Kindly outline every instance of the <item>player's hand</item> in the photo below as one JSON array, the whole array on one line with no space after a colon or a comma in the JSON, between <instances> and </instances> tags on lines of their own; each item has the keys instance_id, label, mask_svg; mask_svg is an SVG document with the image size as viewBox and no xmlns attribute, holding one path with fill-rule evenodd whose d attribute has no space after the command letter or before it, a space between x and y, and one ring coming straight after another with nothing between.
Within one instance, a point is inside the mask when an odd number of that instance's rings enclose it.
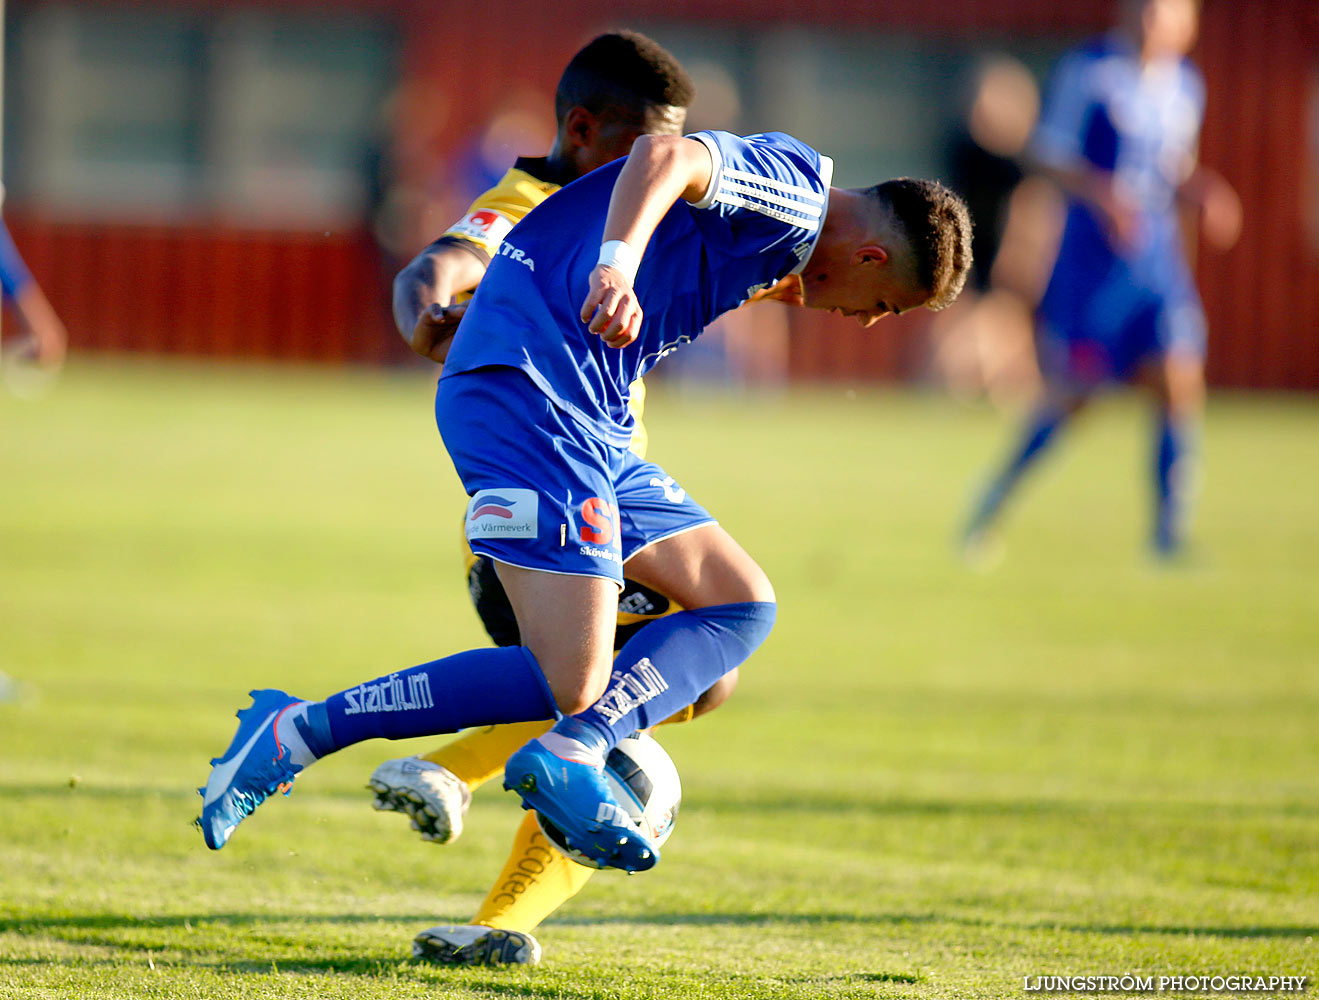
<instances>
[{"instance_id":1,"label":"player's hand","mask_svg":"<svg viewBox=\"0 0 1319 1000\"><path fill-rule=\"evenodd\" d=\"M28 333L17 339L13 347L6 347L6 354L18 360L44 369L55 370L61 367L66 355L66 345L62 337L49 336L41 337L34 333Z\"/></svg>"},{"instance_id":2,"label":"player's hand","mask_svg":"<svg viewBox=\"0 0 1319 1000\"><path fill-rule=\"evenodd\" d=\"M1207 172L1199 201L1201 233L1209 244L1218 250L1227 250L1234 246L1240 235L1243 222L1243 210L1240 198L1233 187L1219 175Z\"/></svg>"},{"instance_id":3,"label":"player's hand","mask_svg":"<svg viewBox=\"0 0 1319 1000\"><path fill-rule=\"evenodd\" d=\"M579 316L591 332L600 335L605 344L614 348L624 348L637 338L642 317L642 311L635 291L624 275L616 267L598 266L591 273L588 293Z\"/></svg>"},{"instance_id":4,"label":"player's hand","mask_svg":"<svg viewBox=\"0 0 1319 1000\"><path fill-rule=\"evenodd\" d=\"M454 335L467 308L467 303L447 307L432 303L419 317L410 340L411 349L419 355L442 364L447 356Z\"/></svg>"},{"instance_id":5,"label":"player's hand","mask_svg":"<svg viewBox=\"0 0 1319 1000\"><path fill-rule=\"evenodd\" d=\"M1098 210L1105 224L1110 242L1116 250L1133 250L1139 244L1141 237L1141 226L1138 212L1128 199L1122 196L1112 183L1102 183L1095 186L1090 195L1090 201Z\"/></svg>"},{"instance_id":6,"label":"player's hand","mask_svg":"<svg viewBox=\"0 0 1319 1000\"><path fill-rule=\"evenodd\" d=\"M765 288L751 296L745 304L766 301L776 301L798 306L805 306L804 288L800 275L790 274L772 286Z\"/></svg>"}]
</instances>

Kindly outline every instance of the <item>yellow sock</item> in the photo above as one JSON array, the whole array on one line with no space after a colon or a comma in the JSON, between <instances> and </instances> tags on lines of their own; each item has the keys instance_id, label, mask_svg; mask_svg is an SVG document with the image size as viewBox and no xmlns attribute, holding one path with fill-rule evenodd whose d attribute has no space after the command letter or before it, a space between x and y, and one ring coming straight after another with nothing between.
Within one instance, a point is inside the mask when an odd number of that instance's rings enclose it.
<instances>
[{"instance_id":1,"label":"yellow sock","mask_svg":"<svg viewBox=\"0 0 1319 1000\"><path fill-rule=\"evenodd\" d=\"M679 724L691 721L694 717L695 705L689 705L668 717L655 725Z\"/></svg>"},{"instance_id":2,"label":"yellow sock","mask_svg":"<svg viewBox=\"0 0 1319 1000\"><path fill-rule=\"evenodd\" d=\"M503 929L530 932L547 916L580 891L595 871L569 859L550 844L541 831L533 813L528 810L519 826L509 858L494 886L471 923Z\"/></svg>"},{"instance_id":3,"label":"yellow sock","mask_svg":"<svg viewBox=\"0 0 1319 1000\"><path fill-rule=\"evenodd\" d=\"M533 722L498 725L469 730L443 747L422 757L445 767L474 789L496 775L502 775L507 758L526 743L548 731L554 720L542 720Z\"/></svg>"}]
</instances>

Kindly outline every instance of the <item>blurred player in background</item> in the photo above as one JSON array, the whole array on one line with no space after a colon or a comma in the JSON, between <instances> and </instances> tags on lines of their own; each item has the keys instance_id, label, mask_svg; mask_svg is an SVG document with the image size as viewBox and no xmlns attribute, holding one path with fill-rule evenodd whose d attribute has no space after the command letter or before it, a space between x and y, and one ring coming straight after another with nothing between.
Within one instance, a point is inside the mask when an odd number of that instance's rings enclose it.
<instances>
[{"instance_id":1,"label":"blurred player in background","mask_svg":"<svg viewBox=\"0 0 1319 1000\"><path fill-rule=\"evenodd\" d=\"M33 362L40 368L50 371L56 370L63 362L67 347L67 334L65 328L26 266L14 243L7 227L0 220L0 280L5 300L11 304L21 326L21 338L17 344L7 347L4 353L11 359ZM3 200L3 188L0 186L0 204Z\"/></svg>"},{"instance_id":2,"label":"blurred player in background","mask_svg":"<svg viewBox=\"0 0 1319 1000\"><path fill-rule=\"evenodd\" d=\"M985 397L999 406L1033 396L1040 386L1035 356L1032 310L1040 295L1015 280L1021 261L1037 261L1041 257L1035 246L1023 246L1021 235L1036 231L1027 221L1037 212L1039 181L1024 183L1022 156L1038 118L1040 93L1029 70L1016 58L1000 53L985 57L975 68L966 110L948 141L946 153L949 185L966 200L973 224L973 267L967 288L952 307L940 314L931 325L934 373L958 399L971 400ZM1000 246L1005 250L1000 268Z\"/></svg>"},{"instance_id":3,"label":"blurred player in background","mask_svg":"<svg viewBox=\"0 0 1319 1000\"><path fill-rule=\"evenodd\" d=\"M1118 27L1109 35L1066 54L1055 71L1031 150L1038 166L1065 192L1067 209L1061 245L1038 312L1040 361L1048 386L1015 447L978 502L963 534L968 557L984 558L990 530L1020 480L1051 444L1060 428L1106 383L1139 375L1152 391L1156 408L1152 549L1163 558L1176 554L1184 543L1189 471L1204 400L1205 319L1186 258L1178 208L1186 205L1199 213L1200 230L1211 244L1225 248L1234 243L1240 227L1240 200L1221 177L1195 163L1204 105L1204 81L1186 58L1198 31L1198 0L1123 0Z\"/></svg>"},{"instance_id":4,"label":"blurred player in background","mask_svg":"<svg viewBox=\"0 0 1319 1000\"><path fill-rule=\"evenodd\" d=\"M394 281L394 306L397 326L418 354L442 363L470 296L507 233L533 208L561 186L626 153L640 134L680 134L694 87L677 61L653 40L634 32L601 35L575 54L556 89L557 138L547 157L521 157L493 189L479 196L463 218L423 250ZM433 927L419 934L413 947L416 956L451 965L536 962L541 948L531 933L547 915L580 890L594 871L567 858L547 841L530 811L523 817L505 868L470 925ZM501 773L509 754L550 728L547 721L475 729L429 754L384 762L372 775L369 786L376 794L376 809L405 812L424 839L445 844L459 837L473 790ZM464 541L468 590L489 636L500 646L518 646L521 641L514 612L490 559L473 554ZM648 622L681 609L656 591L627 579L619 599L616 648ZM735 670L669 721L684 721L721 705L737 682ZM645 386L639 380L632 388L633 412L638 422L629 448L643 458L648 441L641 420Z\"/></svg>"}]
</instances>

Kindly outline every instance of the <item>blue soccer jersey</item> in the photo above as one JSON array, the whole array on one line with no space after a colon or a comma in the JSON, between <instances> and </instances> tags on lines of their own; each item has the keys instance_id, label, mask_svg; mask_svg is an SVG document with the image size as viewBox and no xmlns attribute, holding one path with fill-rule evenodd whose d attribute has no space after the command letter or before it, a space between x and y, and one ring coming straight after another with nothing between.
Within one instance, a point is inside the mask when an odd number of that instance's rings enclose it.
<instances>
[{"instance_id":1,"label":"blue soccer jersey","mask_svg":"<svg viewBox=\"0 0 1319 1000\"><path fill-rule=\"evenodd\" d=\"M1114 188L1134 214L1134 231L1129 242L1118 243L1097 210L1080 198L1070 199L1058 256L1040 307L1044 336L1041 361L1051 372L1089 382L1129 376L1146 358L1176 351L1192 355L1203 353L1206 326L1184 252L1176 205L1176 191L1193 166L1204 106L1204 86L1198 71L1185 59L1144 66L1131 42L1112 35L1073 50L1062 58L1052 78L1033 145L1034 156L1057 169L1089 168L1111 174Z\"/></svg>"},{"instance_id":2,"label":"blue soccer jersey","mask_svg":"<svg viewBox=\"0 0 1319 1000\"><path fill-rule=\"evenodd\" d=\"M1168 258L1181 258L1175 203L1175 193L1194 163L1205 100L1203 78L1187 59L1144 66L1131 42L1113 35L1073 50L1061 59L1050 85L1033 145L1034 155L1047 165L1065 169L1084 165L1113 174L1113 185L1138 215L1138 231L1132 245L1115 251L1121 256L1153 265L1154 270L1144 272L1153 282L1178 277ZM1097 232L1104 228L1088 206L1078 202L1070 206L1074 226L1084 214Z\"/></svg>"},{"instance_id":3,"label":"blue soccer jersey","mask_svg":"<svg viewBox=\"0 0 1319 1000\"><path fill-rule=\"evenodd\" d=\"M561 189L527 215L500 245L463 321L443 368L445 377L492 365L519 368L557 405L610 445L627 447L634 421L627 407L629 386L665 354L696 337L711 321L787 275L802 271L813 249L827 209L832 161L789 135L773 133L743 137L708 130L691 136L708 148L714 165L710 187L698 203L677 202L663 218L647 245L634 285L644 315L637 340L623 349L611 348L588 330L579 315L599 253L610 194L625 160L604 166Z\"/></svg>"}]
</instances>

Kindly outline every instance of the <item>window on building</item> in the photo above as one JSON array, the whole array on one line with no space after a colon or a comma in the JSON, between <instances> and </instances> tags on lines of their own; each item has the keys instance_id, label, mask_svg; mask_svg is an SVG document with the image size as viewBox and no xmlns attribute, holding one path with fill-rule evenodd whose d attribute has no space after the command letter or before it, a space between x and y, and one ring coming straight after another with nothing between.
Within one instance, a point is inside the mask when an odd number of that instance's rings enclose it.
<instances>
[{"instance_id":1,"label":"window on building","mask_svg":"<svg viewBox=\"0 0 1319 1000\"><path fill-rule=\"evenodd\" d=\"M754 29L660 23L641 28L665 45L688 67L698 87L691 118L695 128L716 127L746 133L768 130L788 131L834 158L836 184L855 187L893 176L945 176L946 147L966 99L970 73L981 54L1006 47L860 28L849 32L791 27ZM1006 48L1041 78L1062 47L1056 41L1022 41Z\"/></svg>"},{"instance_id":2,"label":"window on building","mask_svg":"<svg viewBox=\"0 0 1319 1000\"><path fill-rule=\"evenodd\" d=\"M10 91L15 107L15 127L6 147L12 167L7 178L11 192L53 206L85 211L158 209L164 211L183 209L195 195L199 154L194 114L198 36L185 19L168 13L150 15L55 6L39 8L18 19L13 72L19 79Z\"/></svg>"},{"instance_id":3,"label":"window on building","mask_svg":"<svg viewBox=\"0 0 1319 1000\"><path fill-rule=\"evenodd\" d=\"M53 5L18 12L13 18L6 76L6 180L12 194L51 211L140 220L203 216L268 226L330 225L359 217L369 206L379 152L377 115L392 82L394 42L390 31L369 20L325 14L282 15L260 10L219 11Z\"/></svg>"}]
</instances>

